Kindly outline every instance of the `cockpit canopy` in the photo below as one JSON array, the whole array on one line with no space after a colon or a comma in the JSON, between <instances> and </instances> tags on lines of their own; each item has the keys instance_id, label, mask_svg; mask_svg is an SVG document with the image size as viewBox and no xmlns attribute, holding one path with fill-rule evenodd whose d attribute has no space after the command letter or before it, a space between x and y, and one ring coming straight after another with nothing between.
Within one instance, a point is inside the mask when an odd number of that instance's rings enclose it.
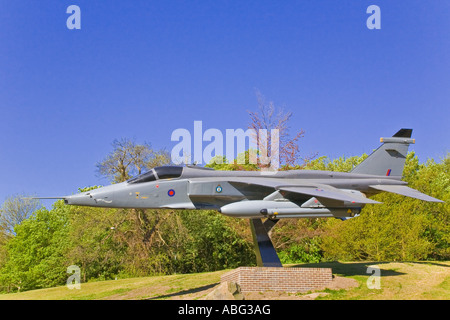
<instances>
[{"instance_id":1,"label":"cockpit canopy","mask_svg":"<svg viewBox=\"0 0 450 320\"><path fill-rule=\"evenodd\" d=\"M127 181L127 182L131 184L147 182L163 179L176 178L180 177L182 173L183 167L175 166L163 166L159 167L156 167L147 172L140 175Z\"/></svg>"}]
</instances>

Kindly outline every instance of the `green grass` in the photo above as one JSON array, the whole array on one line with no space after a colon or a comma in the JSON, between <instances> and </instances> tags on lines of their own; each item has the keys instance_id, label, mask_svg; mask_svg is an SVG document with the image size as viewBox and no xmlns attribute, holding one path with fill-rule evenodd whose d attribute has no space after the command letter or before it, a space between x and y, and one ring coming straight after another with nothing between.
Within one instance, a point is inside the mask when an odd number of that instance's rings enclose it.
<instances>
[{"instance_id":1,"label":"green grass","mask_svg":"<svg viewBox=\"0 0 450 320\"><path fill-rule=\"evenodd\" d=\"M306 267L331 267L335 276L354 279L358 282L358 286L353 288L333 290L329 289L321 290L328 295L316 299L339 300L368 300L373 299L392 300L424 299L429 300L450 300L450 262L330 262L326 263L295 265ZM70 290L65 286L43 289L11 294L0 294L0 299L10 300L14 299L23 300L29 299L34 300L82 300L105 299L198 299L206 295L208 291L220 282L220 277L226 270L216 272L146 277L82 283L80 290L74 289ZM367 266L376 265L381 269L381 289L369 289L366 284L370 274L366 274ZM264 300L266 294L262 293L255 296ZM305 294L294 294L294 296L301 297ZM293 293L285 297L292 297Z\"/></svg>"},{"instance_id":2,"label":"green grass","mask_svg":"<svg viewBox=\"0 0 450 320\"><path fill-rule=\"evenodd\" d=\"M351 262L347 263L337 262L333 262L319 265L323 267L331 267L335 275L354 279L358 281L359 286L348 290L328 290L329 295L320 298L318 299L373 300L440 300L450 300L450 262L367 262L359 263ZM369 289L367 285L367 280L372 275L367 273L367 267L372 265L377 265L381 271L380 289Z\"/></svg>"},{"instance_id":3,"label":"green grass","mask_svg":"<svg viewBox=\"0 0 450 320\"><path fill-rule=\"evenodd\" d=\"M81 283L81 289L69 289L65 286L45 289L33 290L19 293L5 294L0 294L0 299L15 300L83 300L106 299L168 299L177 297L183 295L195 293L212 287L216 285L220 282L220 275L228 271L225 270L216 272L206 273L186 274L163 276L157 276L93 282Z\"/></svg>"}]
</instances>

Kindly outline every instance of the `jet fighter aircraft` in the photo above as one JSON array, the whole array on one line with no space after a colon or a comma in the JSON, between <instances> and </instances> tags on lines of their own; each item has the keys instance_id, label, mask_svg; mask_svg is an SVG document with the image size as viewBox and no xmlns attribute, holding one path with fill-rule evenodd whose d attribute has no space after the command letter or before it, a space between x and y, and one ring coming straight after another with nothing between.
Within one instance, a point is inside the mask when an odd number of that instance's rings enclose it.
<instances>
[{"instance_id":1,"label":"jet fighter aircraft","mask_svg":"<svg viewBox=\"0 0 450 320\"><path fill-rule=\"evenodd\" d=\"M271 174L255 171L222 171L194 166L168 166L156 167L143 174L124 182L69 196L60 197L69 205L123 208L214 209L227 216L249 219L255 245L255 250L258 266L271 267L278 267L282 266L268 234L271 228L282 218L306 218L333 217L345 220L359 214L365 205L380 203L368 197L381 192L389 192L426 201L444 202L410 188L401 179L409 145L416 142L411 137L413 129L401 129L391 137L380 139L382 145L349 173L311 170L299 170L279 171Z\"/></svg>"},{"instance_id":2,"label":"jet fighter aircraft","mask_svg":"<svg viewBox=\"0 0 450 320\"><path fill-rule=\"evenodd\" d=\"M71 205L122 208L160 208L183 209L214 209L225 215L240 218L297 218L328 217L345 218L359 214L364 205L378 203L368 197L381 192L390 192L431 202L443 202L408 187L406 182L401 181L403 169L409 145L416 142L411 137L412 129L401 129L390 138L381 138L382 145L349 173L311 170L299 170L279 171L269 175L258 171L220 171L208 168L193 166L168 166L156 167L145 173L127 181L74 195L62 197L67 205Z\"/></svg>"}]
</instances>

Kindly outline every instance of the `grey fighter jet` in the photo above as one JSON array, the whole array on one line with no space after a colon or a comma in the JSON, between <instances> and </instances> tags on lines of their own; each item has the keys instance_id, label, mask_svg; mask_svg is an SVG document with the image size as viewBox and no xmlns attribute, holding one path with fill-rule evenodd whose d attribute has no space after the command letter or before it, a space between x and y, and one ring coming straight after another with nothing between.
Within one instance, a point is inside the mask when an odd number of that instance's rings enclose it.
<instances>
[{"instance_id":1,"label":"grey fighter jet","mask_svg":"<svg viewBox=\"0 0 450 320\"><path fill-rule=\"evenodd\" d=\"M259 266L282 266L267 233L280 218L302 218L333 217L345 220L359 214L365 205L380 203L368 197L381 192L389 192L426 201L444 202L410 188L401 180L404 165L409 145L416 142L411 137L412 129L401 129L391 137L381 139L382 145L349 173L311 170L294 170L271 173L254 171L221 171L193 166L167 166L157 167L128 181L73 195L62 197L67 205L90 206L116 208L159 208L182 209L214 209L225 215L238 218L248 218L252 229Z\"/></svg>"},{"instance_id":2,"label":"grey fighter jet","mask_svg":"<svg viewBox=\"0 0 450 320\"><path fill-rule=\"evenodd\" d=\"M411 137L412 129L402 129L390 138L381 138L382 145L349 173L311 170L294 170L273 172L245 171L221 171L195 166L167 166L157 167L128 181L70 196L63 197L66 204L71 205L119 208L160 208L183 209L214 209L225 215L240 218L300 218L331 217L342 218L351 217L359 213L364 205L378 203L368 197L383 191L394 193L431 202L443 202L408 187L406 182L401 181L403 169L409 145L415 142Z\"/></svg>"}]
</instances>

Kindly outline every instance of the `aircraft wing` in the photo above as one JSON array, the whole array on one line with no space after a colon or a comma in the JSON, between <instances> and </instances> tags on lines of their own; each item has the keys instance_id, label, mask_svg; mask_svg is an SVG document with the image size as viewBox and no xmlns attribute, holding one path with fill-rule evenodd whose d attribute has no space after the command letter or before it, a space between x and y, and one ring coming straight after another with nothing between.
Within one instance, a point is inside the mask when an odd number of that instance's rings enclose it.
<instances>
[{"instance_id":1,"label":"aircraft wing","mask_svg":"<svg viewBox=\"0 0 450 320\"><path fill-rule=\"evenodd\" d=\"M401 195L418 199L430 202L445 202L422 193L414 189L410 188L406 186L398 185L370 185L370 188L376 189L376 190L389 192L394 193Z\"/></svg>"},{"instance_id":2,"label":"aircraft wing","mask_svg":"<svg viewBox=\"0 0 450 320\"><path fill-rule=\"evenodd\" d=\"M249 178L245 179L234 178L226 180L231 184L239 188L238 184L241 184L270 187L282 191L290 193L304 195L314 197L348 202L365 204L372 203L381 203L367 198L355 193L351 193L350 191L344 191L328 185L313 183L304 184L298 183L294 183L290 184L285 181L278 181L274 179L253 179Z\"/></svg>"},{"instance_id":3,"label":"aircraft wing","mask_svg":"<svg viewBox=\"0 0 450 320\"><path fill-rule=\"evenodd\" d=\"M351 192L341 190L330 186L324 185L318 185L318 187L298 186L282 186L277 188L278 190L290 192L303 194L311 196L318 198L323 198L341 201L345 201L353 203L372 204L381 203L376 201Z\"/></svg>"}]
</instances>

